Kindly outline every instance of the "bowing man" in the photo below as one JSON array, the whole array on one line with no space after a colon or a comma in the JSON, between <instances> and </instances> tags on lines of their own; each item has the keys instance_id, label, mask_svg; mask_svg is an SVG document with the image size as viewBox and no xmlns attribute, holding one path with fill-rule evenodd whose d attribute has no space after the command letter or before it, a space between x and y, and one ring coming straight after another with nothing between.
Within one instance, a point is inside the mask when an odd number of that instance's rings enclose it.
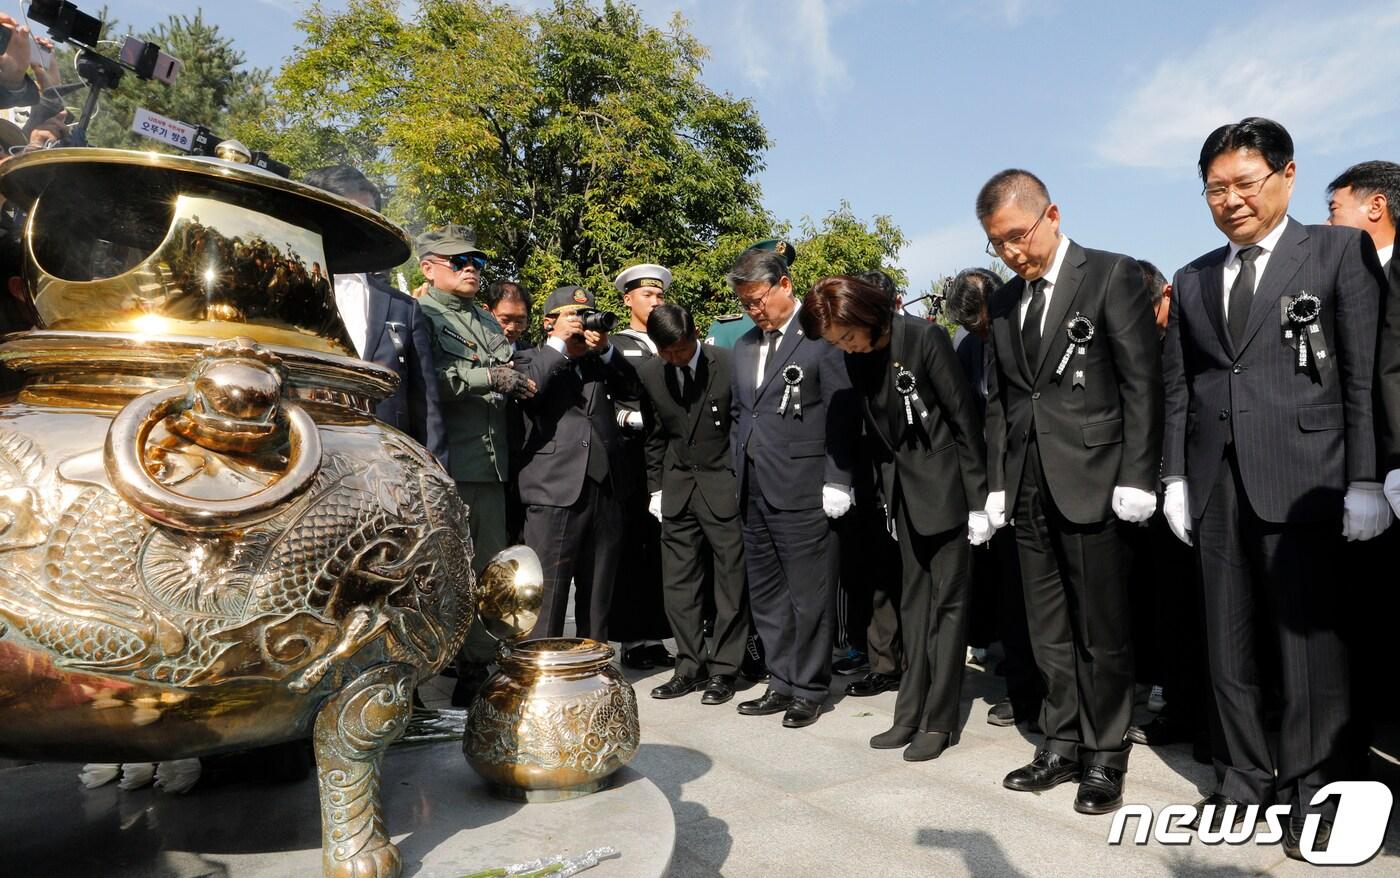
<instances>
[{"instance_id":1,"label":"bowing man","mask_svg":"<svg viewBox=\"0 0 1400 878\"><path fill-rule=\"evenodd\" d=\"M896 312L888 294L856 277L829 277L818 281L804 301L800 321L808 337L821 337L842 350L868 426L866 449L876 461L882 500L897 537L902 564L900 615L907 668L901 679L892 728L870 739L875 749L903 748L906 762L934 759L956 740L967 625L967 602L972 546L986 543L994 532L984 508L987 494L984 440L974 398L946 331L938 324Z\"/></svg>"}]
</instances>

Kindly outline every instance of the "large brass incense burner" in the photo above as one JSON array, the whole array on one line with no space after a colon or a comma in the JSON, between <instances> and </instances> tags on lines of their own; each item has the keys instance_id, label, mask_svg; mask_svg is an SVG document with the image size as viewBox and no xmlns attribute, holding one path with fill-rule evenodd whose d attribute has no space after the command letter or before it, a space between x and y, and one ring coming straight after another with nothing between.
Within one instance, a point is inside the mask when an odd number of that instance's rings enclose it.
<instances>
[{"instance_id":1,"label":"large brass incense burner","mask_svg":"<svg viewBox=\"0 0 1400 878\"><path fill-rule=\"evenodd\" d=\"M409 722L413 687L448 662L464 640L480 602L495 611L497 632L508 636L532 625L539 595L539 564L525 548L507 550L477 588L465 510L451 480L423 448L371 417L372 404L392 390L392 373L354 359L334 303L329 274L394 266L410 252L404 233L372 211L245 165L120 151L59 149L17 158L0 167L0 191L26 209L26 278L41 327L0 344L0 359L25 373L24 389L0 405L0 753L19 757L112 762L174 759L312 737L320 780L325 875L396 876L400 859L379 817L378 776L381 753Z\"/></svg>"}]
</instances>

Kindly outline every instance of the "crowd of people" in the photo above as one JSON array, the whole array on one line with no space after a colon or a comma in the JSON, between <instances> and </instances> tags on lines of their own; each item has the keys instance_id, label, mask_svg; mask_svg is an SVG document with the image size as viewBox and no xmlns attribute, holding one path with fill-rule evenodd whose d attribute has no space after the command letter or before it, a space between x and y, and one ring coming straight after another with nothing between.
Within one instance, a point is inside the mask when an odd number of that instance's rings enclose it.
<instances>
[{"instance_id":1,"label":"crowd of people","mask_svg":"<svg viewBox=\"0 0 1400 878\"><path fill-rule=\"evenodd\" d=\"M799 729L819 720L837 674L861 675L844 688L853 697L897 689L893 722L868 745L929 761L957 742L962 675L999 640L1006 691L985 720L1038 730L1044 743L1003 781L1008 790L1036 792L1075 781L1075 810L1101 815L1121 806L1131 746L1186 742L1217 771L1212 828L1220 829L1227 805L1291 805L1283 846L1296 858L1306 815L1318 814L1322 846L1337 805L1313 797L1330 780L1360 777L1378 706L1373 614L1388 598L1365 591L1395 534L1388 529L1400 500L1400 273L1390 260L1400 208L1400 165L1376 160L1345 169L1330 185L1327 225L1304 225L1288 216L1296 170L1289 133L1269 119L1248 118L1209 133L1198 157L1203 201L1225 243L1166 278L1151 262L1083 246L1063 232L1061 208L1033 172L1006 169L981 187L974 214L1012 278L970 267L948 282L945 314L958 330L904 311L896 284L881 271L823 278L801 295L790 278L796 247L774 238L742 252L725 278L743 313L716 321L703 341L688 310L665 299L672 275L660 264L629 265L615 279L628 313L620 330L585 288L565 285L547 296L532 345L531 296L516 282L481 287L488 258L465 227L433 229L417 240L426 288L416 300L371 277L335 277L335 297L351 331L395 340L360 352L408 374L407 398L382 413L440 454L471 508L478 566L511 540L532 546L545 568L544 606L533 636L562 636L571 601L577 635L620 643L623 665L675 669L650 695L727 704L745 676L768 685L736 709ZM378 190L354 169L313 174L312 182L377 208ZM1134 726L1135 696L1146 689L1153 720ZM470 656L459 666L459 698L470 699Z\"/></svg>"}]
</instances>

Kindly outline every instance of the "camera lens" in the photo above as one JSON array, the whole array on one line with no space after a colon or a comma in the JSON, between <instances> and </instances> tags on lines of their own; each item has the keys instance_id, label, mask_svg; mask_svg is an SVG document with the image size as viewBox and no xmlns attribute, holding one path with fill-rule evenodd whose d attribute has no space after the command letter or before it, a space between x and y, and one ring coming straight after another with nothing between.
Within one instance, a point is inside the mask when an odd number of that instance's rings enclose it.
<instances>
[{"instance_id":1,"label":"camera lens","mask_svg":"<svg viewBox=\"0 0 1400 878\"><path fill-rule=\"evenodd\" d=\"M593 310L584 314L582 320L583 328L587 331L610 333L616 325L618 319L616 315L610 312Z\"/></svg>"}]
</instances>

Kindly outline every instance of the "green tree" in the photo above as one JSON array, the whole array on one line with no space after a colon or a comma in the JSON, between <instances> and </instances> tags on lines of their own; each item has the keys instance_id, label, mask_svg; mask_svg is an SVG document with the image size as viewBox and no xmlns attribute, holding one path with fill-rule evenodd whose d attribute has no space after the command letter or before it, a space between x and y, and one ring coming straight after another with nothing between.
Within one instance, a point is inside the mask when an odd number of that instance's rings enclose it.
<instances>
[{"instance_id":1,"label":"green tree","mask_svg":"<svg viewBox=\"0 0 1400 878\"><path fill-rule=\"evenodd\" d=\"M313 5L298 23L307 39L275 81L275 108L248 138L300 171L328 162L350 161L393 186L387 212L416 231L429 224L451 221L471 225L494 260L492 274L519 277L540 299L562 282L591 287L605 306L621 307L610 281L625 264L651 260L671 267L677 276L675 298L695 310L702 324L728 304L714 298L713 252L738 250L771 228L755 178L768 138L751 103L710 91L701 78L706 51L677 15L665 31L646 25L636 8L624 2L557 1L548 9L528 13L493 0L423 0L409 18L401 16L398 0L352 0L344 11Z\"/></svg>"},{"instance_id":2,"label":"green tree","mask_svg":"<svg viewBox=\"0 0 1400 878\"><path fill-rule=\"evenodd\" d=\"M906 236L888 215L876 215L869 226L853 214L850 204L843 200L838 209L828 214L818 226L809 216L800 222L796 240L799 257L792 270L794 285L799 293L808 289L820 278L833 275L852 274L878 269L888 273L901 289L907 285L907 273L895 264L899 252L907 242Z\"/></svg>"},{"instance_id":3,"label":"green tree","mask_svg":"<svg viewBox=\"0 0 1400 878\"><path fill-rule=\"evenodd\" d=\"M87 133L92 146L147 149L158 148L158 143L129 131L136 109L143 108L192 125L204 125L224 137L235 136L235 130L257 118L265 109L268 71L245 67L245 56L233 48L232 41L221 35L217 26L205 22L200 11L193 16L171 15L166 21L138 35L141 39L156 43L183 62L183 69L173 86L157 81L144 81L127 71L117 88L102 95L99 110ZM60 68L66 80L76 81L71 60L72 48L62 47ZM118 23L110 20L104 35L109 40L122 32ZM116 49L103 46L104 51L114 54ZM178 152L173 146L167 151Z\"/></svg>"}]
</instances>

